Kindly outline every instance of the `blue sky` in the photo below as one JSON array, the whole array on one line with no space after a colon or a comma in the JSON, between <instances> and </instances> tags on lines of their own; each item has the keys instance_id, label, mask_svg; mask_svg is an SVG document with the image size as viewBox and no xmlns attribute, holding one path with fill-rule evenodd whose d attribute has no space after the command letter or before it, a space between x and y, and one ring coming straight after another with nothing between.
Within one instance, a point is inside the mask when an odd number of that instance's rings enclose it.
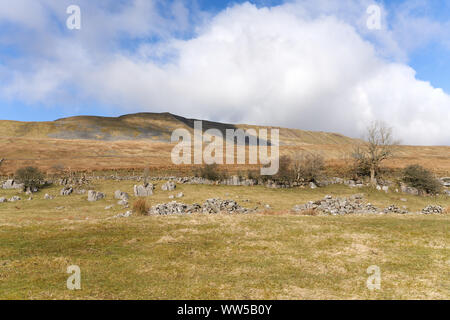
<instances>
[{"instance_id":1,"label":"blue sky","mask_svg":"<svg viewBox=\"0 0 450 320\"><path fill-rule=\"evenodd\" d=\"M450 138L444 131L450 117L450 3L444 0L383 1L349 0L257 0L253 1L175 0L171 1L147 0L98 1L90 0L18 0L0 4L0 119L28 121L41 121L76 115L93 115L114 116L134 112L173 112L184 116L223 121L279 125L314 130L336 131L353 136L359 135L365 122L376 119L391 123L407 143L450 144ZM80 5L82 30L68 30L66 26L66 7L72 4ZM381 30L368 30L366 8L375 3L381 10Z\"/></svg>"}]
</instances>

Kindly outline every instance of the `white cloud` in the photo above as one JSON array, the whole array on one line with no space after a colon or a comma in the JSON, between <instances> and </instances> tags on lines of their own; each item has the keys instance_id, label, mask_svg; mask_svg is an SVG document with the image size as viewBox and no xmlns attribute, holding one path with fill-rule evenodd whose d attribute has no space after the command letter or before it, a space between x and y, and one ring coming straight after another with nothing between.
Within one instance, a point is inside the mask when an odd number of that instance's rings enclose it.
<instances>
[{"instance_id":1,"label":"white cloud","mask_svg":"<svg viewBox=\"0 0 450 320\"><path fill-rule=\"evenodd\" d=\"M307 1L270 8L258 8L249 4L238 5L224 11L197 27L197 35L187 40L180 40L164 34L164 40L157 43L145 43L132 54L121 51L91 53L85 48L96 48L92 42L81 38L78 49L71 48L70 60L63 53L66 48L70 48L70 41L59 41L58 62L48 68L50 77L37 71L27 86L22 82L13 83L9 88L19 88L22 95L29 94L42 99L46 96L51 96L56 84L51 81L45 86L39 87L46 93L33 95L32 88L42 80L59 79L64 83L75 83L83 94L103 102L121 106L124 111L167 111L186 116L224 121L285 126L304 129L340 132L352 136L359 136L367 123L374 119L383 120L390 124L404 144L450 144L450 96L441 90L415 78L415 72L400 59L388 60L380 56L380 50L389 51L388 56L402 56L393 32L387 29L380 31L376 44L363 39L370 37L364 29L365 3L347 0L337 7L323 1ZM154 25L147 25L138 8L113 15L124 23L119 31L106 32L111 40L129 25L129 33L137 36L163 33ZM186 8L178 4L172 7L173 15L185 29L189 28ZM100 40L98 31L91 38ZM68 73L58 73L58 67Z\"/></svg>"}]
</instances>

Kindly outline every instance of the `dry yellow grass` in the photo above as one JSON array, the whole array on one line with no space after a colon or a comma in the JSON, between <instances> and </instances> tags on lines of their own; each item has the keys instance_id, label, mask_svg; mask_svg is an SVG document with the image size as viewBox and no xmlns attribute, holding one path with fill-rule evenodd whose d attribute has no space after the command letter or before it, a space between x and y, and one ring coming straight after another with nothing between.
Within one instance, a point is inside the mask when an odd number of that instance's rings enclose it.
<instances>
[{"instance_id":1,"label":"dry yellow grass","mask_svg":"<svg viewBox=\"0 0 450 320\"><path fill-rule=\"evenodd\" d=\"M363 191L370 202L378 206L394 203L401 206L399 195L367 190L356 190L342 186L313 189L277 190L253 187L177 185L177 192L182 191L186 196L181 200L186 203L201 202L212 196L233 199L248 207L270 205L273 209L257 214L166 216L133 216L129 218L111 218L126 210L117 205L112 193L118 189L131 193L132 182L108 182L96 183L89 187L107 193L107 199L92 203L86 201L86 195L58 196L59 187L50 187L35 194L33 201L0 204L0 299L269 299L448 299L448 233L450 222L448 215L412 215L322 216L301 216L288 212L293 205L320 198L327 194L346 195ZM67 269L71 264L81 267L82 288L79 292L66 289ZM369 291L365 284L368 276L366 270L371 264L381 267L382 287L380 291ZM410 210L418 210L428 203L437 203L446 207L450 205L448 198L429 198L405 196ZM149 205L170 201L167 197L175 192L166 192L157 187L154 195L146 199ZM0 190L0 196L9 197L17 193L13 190ZM43 193L55 195L55 200L43 200ZM104 210L109 205L115 205L111 210Z\"/></svg>"}]
</instances>

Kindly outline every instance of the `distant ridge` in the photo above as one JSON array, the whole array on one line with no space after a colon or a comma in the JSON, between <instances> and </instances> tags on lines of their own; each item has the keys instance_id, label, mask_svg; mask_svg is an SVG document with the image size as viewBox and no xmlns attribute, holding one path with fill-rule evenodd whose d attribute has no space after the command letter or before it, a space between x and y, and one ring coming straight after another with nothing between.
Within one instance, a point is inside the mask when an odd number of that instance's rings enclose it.
<instances>
[{"instance_id":1,"label":"distant ridge","mask_svg":"<svg viewBox=\"0 0 450 320\"><path fill-rule=\"evenodd\" d=\"M117 117L87 116L77 116L42 122L27 122L0 120L0 137L9 138L48 139L109 141L145 140L159 142L169 142L173 129L184 128L192 132L195 119L191 119L165 112L163 113L142 113L128 114ZM356 140L340 134L334 133L310 131L295 129L280 128L280 143L284 145L319 144L352 144ZM203 121L203 131L213 127L225 133L225 129L248 128L274 128L265 126L256 126L241 124L231 124L209 121Z\"/></svg>"}]
</instances>

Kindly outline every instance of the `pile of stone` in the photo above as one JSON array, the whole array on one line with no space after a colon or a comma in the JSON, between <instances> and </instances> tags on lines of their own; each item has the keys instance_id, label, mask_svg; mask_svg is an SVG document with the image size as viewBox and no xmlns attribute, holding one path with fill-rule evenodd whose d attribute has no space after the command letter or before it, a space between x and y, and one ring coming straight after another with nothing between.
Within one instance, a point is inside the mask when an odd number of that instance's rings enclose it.
<instances>
[{"instance_id":1,"label":"pile of stone","mask_svg":"<svg viewBox=\"0 0 450 320\"><path fill-rule=\"evenodd\" d=\"M387 207L383 210L383 213L389 214L387 213L403 214L407 214L408 212L406 209L402 209L394 205L391 205Z\"/></svg>"},{"instance_id":2,"label":"pile of stone","mask_svg":"<svg viewBox=\"0 0 450 320\"><path fill-rule=\"evenodd\" d=\"M161 189L164 191L171 191L175 190L176 186L176 185L173 181L169 181L165 183L161 186Z\"/></svg>"},{"instance_id":3,"label":"pile of stone","mask_svg":"<svg viewBox=\"0 0 450 320\"><path fill-rule=\"evenodd\" d=\"M317 211L322 214L337 215L351 214L358 213L376 213L380 211L370 203L364 203L362 194L357 194L347 198L334 198L329 195L325 196L322 200L314 201L310 201L303 205L298 205L294 206L293 211L298 212L309 210L313 210Z\"/></svg>"},{"instance_id":4,"label":"pile of stone","mask_svg":"<svg viewBox=\"0 0 450 320\"><path fill-rule=\"evenodd\" d=\"M134 185L134 195L138 197L145 197L153 195L153 191L154 187L153 184L149 183L147 183L143 185Z\"/></svg>"},{"instance_id":5,"label":"pile of stone","mask_svg":"<svg viewBox=\"0 0 450 320\"><path fill-rule=\"evenodd\" d=\"M63 196L68 196L73 193L73 188L71 187L66 186L60 191L60 195Z\"/></svg>"},{"instance_id":6,"label":"pile of stone","mask_svg":"<svg viewBox=\"0 0 450 320\"><path fill-rule=\"evenodd\" d=\"M103 193L92 190L89 190L88 193L88 201L91 202L98 201L105 198L106 197Z\"/></svg>"},{"instance_id":7,"label":"pile of stone","mask_svg":"<svg viewBox=\"0 0 450 320\"><path fill-rule=\"evenodd\" d=\"M202 207L202 212L211 214L212 213L226 212L229 213L249 213L251 210L240 206L236 201L232 200L224 200L214 198L206 200Z\"/></svg>"},{"instance_id":8,"label":"pile of stone","mask_svg":"<svg viewBox=\"0 0 450 320\"><path fill-rule=\"evenodd\" d=\"M194 204L190 205L173 201L168 203L155 205L149 210L149 214L154 215L166 215L177 214L181 215L184 214L201 213L213 214L221 212L232 213L248 213L252 210L242 207L232 200L224 200L213 198L205 201L204 205Z\"/></svg>"},{"instance_id":9,"label":"pile of stone","mask_svg":"<svg viewBox=\"0 0 450 320\"><path fill-rule=\"evenodd\" d=\"M444 212L444 208L438 205L429 205L424 208L423 208L421 212L424 214L442 214Z\"/></svg>"},{"instance_id":10,"label":"pile of stone","mask_svg":"<svg viewBox=\"0 0 450 320\"><path fill-rule=\"evenodd\" d=\"M176 202L177 201L173 201L171 202L154 206L149 210L149 214L154 215L158 215L187 214L191 214L195 212L199 212L201 208L202 207L198 204L194 204L190 205Z\"/></svg>"}]
</instances>

